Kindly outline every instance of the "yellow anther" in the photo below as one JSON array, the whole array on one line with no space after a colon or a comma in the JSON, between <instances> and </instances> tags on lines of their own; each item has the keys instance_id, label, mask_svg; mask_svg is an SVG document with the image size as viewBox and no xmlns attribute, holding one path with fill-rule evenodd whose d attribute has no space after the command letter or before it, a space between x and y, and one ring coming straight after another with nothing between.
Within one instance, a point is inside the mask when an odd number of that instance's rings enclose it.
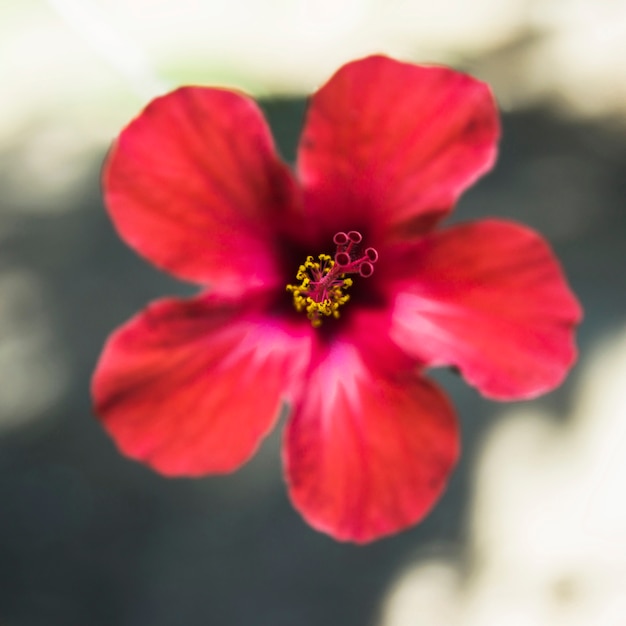
<instances>
[{"instance_id":1,"label":"yellow anther","mask_svg":"<svg viewBox=\"0 0 626 626\"><path fill-rule=\"evenodd\" d=\"M294 307L299 312L305 312L313 327L320 327L324 317L340 318L339 308L350 300L350 296L343 291L353 285L352 279L346 278L344 274L332 273L335 263L331 256L326 254L320 254L317 261L311 256L307 257L305 263L299 266L296 278L300 284L288 284L285 289L292 294Z\"/></svg>"}]
</instances>

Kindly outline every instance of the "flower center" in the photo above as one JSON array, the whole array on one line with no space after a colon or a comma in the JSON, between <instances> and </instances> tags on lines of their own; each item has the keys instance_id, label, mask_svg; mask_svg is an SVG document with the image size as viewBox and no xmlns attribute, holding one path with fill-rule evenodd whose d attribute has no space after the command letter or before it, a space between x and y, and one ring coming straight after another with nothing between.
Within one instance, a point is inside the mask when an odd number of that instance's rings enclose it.
<instances>
[{"instance_id":1,"label":"flower center","mask_svg":"<svg viewBox=\"0 0 626 626\"><path fill-rule=\"evenodd\" d=\"M350 300L350 295L345 291L353 285L353 280L346 275L357 274L364 278L372 276L378 256L377 250L370 247L361 252L362 235L357 231L350 231L346 233L340 231L334 235L333 241L336 246L334 257L321 253L315 261L313 256L308 256L304 264L300 265L296 277L300 284L288 284L286 290L292 294L295 309L299 312L305 312L313 327L320 327L324 317L340 318L339 308Z\"/></svg>"}]
</instances>

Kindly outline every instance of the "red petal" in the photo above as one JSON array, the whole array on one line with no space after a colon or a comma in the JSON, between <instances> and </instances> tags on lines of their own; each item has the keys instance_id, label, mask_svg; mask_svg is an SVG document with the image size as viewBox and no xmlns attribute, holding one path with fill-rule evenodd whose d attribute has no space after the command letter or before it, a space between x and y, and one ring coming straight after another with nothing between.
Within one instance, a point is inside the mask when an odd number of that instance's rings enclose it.
<instances>
[{"instance_id":1,"label":"red petal","mask_svg":"<svg viewBox=\"0 0 626 626\"><path fill-rule=\"evenodd\" d=\"M93 379L93 394L97 413L123 453L169 475L198 475L213 472L227 472L235 469L249 459L276 421L282 400L296 391L309 358L309 329L302 324L297 331L242 312L233 306L205 296L194 300L164 300L153 304L115 332L105 347Z\"/></svg>"},{"instance_id":2,"label":"red petal","mask_svg":"<svg viewBox=\"0 0 626 626\"><path fill-rule=\"evenodd\" d=\"M121 237L138 252L162 268L184 279L210 285L224 293L238 293L250 286L272 283L277 275L271 240L272 228L293 201L294 185L289 172L276 156L270 133L261 113L253 101L242 95L230 91L187 86L155 100L123 131L108 158L103 177L106 204Z\"/></svg>"},{"instance_id":3,"label":"red petal","mask_svg":"<svg viewBox=\"0 0 626 626\"><path fill-rule=\"evenodd\" d=\"M459 454L459 433L454 413L446 399L434 385L413 375L395 380L377 374L365 366L356 349L350 345L335 343L327 356L311 374L304 397L287 426L285 442L285 462L290 494L295 506L312 526L341 540L365 542L402 530L423 518L439 498Z\"/></svg>"},{"instance_id":4,"label":"red petal","mask_svg":"<svg viewBox=\"0 0 626 626\"><path fill-rule=\"evenodd\" d=\"M428 236L414 248L404 271L410 275L410 284L395 287L406 290L396 298L392 336L409 354L432 365L457 365L468 382L486 395L498 399L518 399L534 397L558 386L575 360L574 327L581 317L580 306L568 286L558 263L545 241L533 231L518 225L494 220L459 226Z\"/></svg>"},{"instance_id":5,"label":"red petal","mask_svg":"<svg viewBox=\"0 0 626 626\"><path fill-rule=\"evenodd\" d=\"M384 227L417 228L416 222L429 223L449 211L461 193L492 166L495 159L499 125L496 107L488 86L468 76L444 67L426 67L403 63L382 56L374 56L345 65L312 98L298 155L298 167L306 192L306 208L330 230L337 227L356 228L375 219Z\"/></svg>"}]
</instances>

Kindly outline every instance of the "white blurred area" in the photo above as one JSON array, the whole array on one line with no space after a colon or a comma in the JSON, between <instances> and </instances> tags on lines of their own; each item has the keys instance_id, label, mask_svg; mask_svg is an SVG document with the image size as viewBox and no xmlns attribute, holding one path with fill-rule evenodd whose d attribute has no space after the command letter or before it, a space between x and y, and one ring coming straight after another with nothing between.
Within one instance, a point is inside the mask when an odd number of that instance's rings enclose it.
<instances>
[{"instance_id":1,"label":"white blurred area","mask_svg":"<svg viewBox=\"0 0 626 626\"><path fill-rule=\"evenodd\" d=\"M379 626L616 626L626 624L626 454L626 400L623 393L626 376L626 328L621 335L597 347L582 374L570 413L563 424L555 417L519 408L504 413L498 425L490 432L480 455L475 475L467 553L423 560L401 575L389 591Z\"/></svg>"},{"instance_id":2,"label":"white blurred area","mask_svg":"<svg viewBox=\"0 0 626 626\"><path fill-rule=\"evenodd\" d=\"M502 103L509 108L549 100L575 114L626 116L626 3L621 0L359 0L99 0L0 0L0 79L3 87L0 111L0 141L6 141L45 122L68 125L85 140L105 142L153 95L182 83L231 84L260 95L307 93L323 81L344 61L377 51L416 61L441 62L464 67L491 82Z\"/></svg>"},{"instance_id":3,"label":"white blurred area","mask_svg":"<svg viewBox=\"0 0 626 626\"><path fill-rule=\"evenodd\" d=\"M65 351L53 331L46 288L35 274L24 270L0 271L0 376L1 382L0 405L0 432L25 425L45 415L45 409L59 400L68 387L70 374Z\"/></svg>"}]
</instances>

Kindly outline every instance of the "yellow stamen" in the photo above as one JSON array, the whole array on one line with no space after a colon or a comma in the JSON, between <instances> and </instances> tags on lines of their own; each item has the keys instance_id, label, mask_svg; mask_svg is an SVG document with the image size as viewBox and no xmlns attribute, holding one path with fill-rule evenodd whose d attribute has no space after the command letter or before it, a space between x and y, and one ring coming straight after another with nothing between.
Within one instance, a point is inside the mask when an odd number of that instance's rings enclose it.
<instances>
[{"instance_id":1,"label":"yellow stamen","mask_svg":"<svg viewBox=\"0 0 626 626\"><path fill-rule=\"evenodd\" d=\"M343 291L353 285L353 280L333 270L335 262L330 255L320 254L317 261L312 256L308 256L304 264L299 266L296 278L301 283L287 285L286 290L292 294L295 309L299 312L305 312L313 327L320 327L324 317L340 318L339 308L349 300L351 296Z\"/></svg>"}]
</instances>

